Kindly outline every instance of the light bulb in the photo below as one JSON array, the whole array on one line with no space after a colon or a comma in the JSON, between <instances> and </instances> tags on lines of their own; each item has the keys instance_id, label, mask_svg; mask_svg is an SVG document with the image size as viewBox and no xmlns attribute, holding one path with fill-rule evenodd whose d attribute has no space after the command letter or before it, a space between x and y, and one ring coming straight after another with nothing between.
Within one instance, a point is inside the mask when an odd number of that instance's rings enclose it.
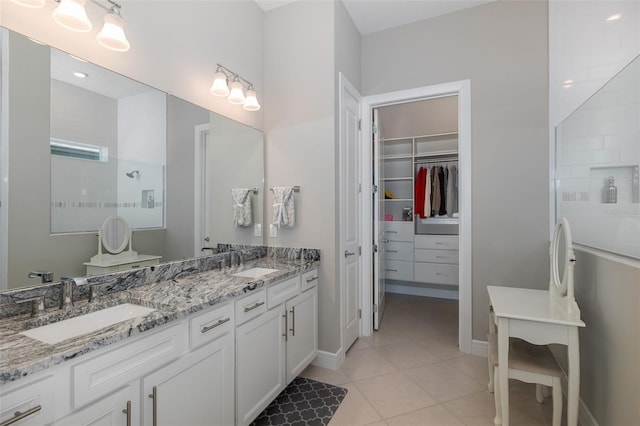
<instances>
[{"instance_id":1,"label":"light bulb","mask_svg":"<svg viewBox=\"0 0 640 426\"><path fill-rule=\"evenodd\" d=\"M85 5L85 0L61 0L57 8L52 12L52 16L55 21L62 26L70 30L81 32L88 32L92 29L92 25L88 18L84 7Z\"/></svg>"},{"instance_id":2,"label":"light bulb","mask_svg":"<svg viewBox=\"0 0 640 426\"><path fill-rule=\"evenodd\" d=\"M17 4L25 7L34 8L42 8L45 4L45 0L10 0L13 2Z\"/></svg>"},{"instance_id":3,"label":"light bulb","mask_svg":"<svg viewBox=\"0 0 640 426\"><path fill-rule=\"evenodd\" d=\"M210 93L216 96L224 97L228 96L230 92L229 88L227 84L227 77L223 71L219 67L214 76L213 82L210 89Z\"/></svg>"},{"instance_id":4,"label":"light bulb","mask_svg":"<svg viewBox=\"0 0 640 426\"><path fill-rule=\"evenodd\" d=\"M130 50L130 44L126 37L123 27L124 27L124 22L118 11L114 7L104 15L104 26L97 36L97 40L100 45L108 49L120 52L124 52Z\"/></svg>"},{"instance_id":5,"label":"light bulb","mask_svg":"<svg viewBox=\"0 0 640 426\"><path fill-rule=\"evenodd\" d=\"M248 90L246 92L246 96L243 108L244 109L248 111L256 111L260 109L261 107L259 103L258 104L257 96L255 90L253 90L253 86L249 86Z\"/></svg>"},{"instance_id":6,"label":"light bulb","mask_svg":"<svg viewBox=\"0 0 640 426\"><path fill-rule=\"evenodd\" d=\"M233 104L240 105L245 102L245 97L242 84L239 80L237 76L236 76L230 86L230 93L228 97L228 101Z\"/></svg>"}]
</instances>

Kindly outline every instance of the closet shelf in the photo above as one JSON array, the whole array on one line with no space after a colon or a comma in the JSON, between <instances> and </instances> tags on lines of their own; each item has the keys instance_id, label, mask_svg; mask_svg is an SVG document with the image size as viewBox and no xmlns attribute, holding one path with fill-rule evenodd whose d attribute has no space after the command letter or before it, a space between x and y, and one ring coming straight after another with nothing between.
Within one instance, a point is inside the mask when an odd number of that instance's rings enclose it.
<instances>
[{"instance_id":1,"label":"closet shelf","mask_svg":"<svg viewBox=\"0 0 640 426\"><path fill-rule=\"evenodd\" d=\"M408 181L406 180L412 181L413 179L413 177L409 176L405 177L399 177L387 178L383 178L384 181Z\"/></svg>"},{"instance_id":2,"label":"closet shelf","mask_svg":"<svg viewBox=\"0 0 640 426\"><path fill-rule=\"evenodd\" d=\"M426 153L416 153L415 158L417 160L443 156L459 155L457 150L446 150L444 151L437 151Z\"/></svg>"},{"instance_id":3,"label":"closet shelf","mask_svg":"<svg viewBox=\"0 0 640 426\"><path fill-rule=\"evenodd\" d=\"M408 202L413 203L413 199L411 198L403 198L389 199L385 198L384 201L387 202Z\"/></svg>"},{"instance_id":4,"label":"closet shelf","mask_svg":"<svg viewBox=\"0 0 640 426\"><path fill-rule=\"evenodd\" d=\"M413 156L412 154L400 154L396 155L386 155L381 158L383 160L399 160L406 159L410 160L414 157Z\"/></svg>"}]
</instances>

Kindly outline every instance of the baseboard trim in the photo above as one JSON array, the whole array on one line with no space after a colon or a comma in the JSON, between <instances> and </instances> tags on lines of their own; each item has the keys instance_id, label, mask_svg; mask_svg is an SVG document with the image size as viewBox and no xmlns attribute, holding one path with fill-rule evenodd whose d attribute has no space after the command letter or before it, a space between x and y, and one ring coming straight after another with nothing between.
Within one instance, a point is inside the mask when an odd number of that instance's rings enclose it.
<instances>
[{"instance_id":1,"label":"baseboard trim","mask_svg":"<svg viewBox=\"0 0 640 426\"><path fill-rule=\"evenodd\" d=\"M488 342L484 341L472 340L472 355L481 356L486 358L488 355Z\"/></svg>"},{"instance_id":2,"label":"baseboard trim","mask_svg":"<svg viewBox=\"0 0 640 426\"><path fill-rule=\"evenodd\" d=\"M410 295L417 296L432 297L436 298L458 300L459 296L458 291L429 288L424 287L403 285L389 284L387 283L385 287L385 291L391 293Z\"/></svg>"},{"instance_id":3,"label":"baseboard trim","mask_svg":"<svg viewBox=\"0 0 640 426\"><path fill-rule=\"evenodd\" d=\"M342 348L336 353L333 353L319 350L315 358L311 363L313 365L334 370L338 370L343 363L345 358Z\"/></svg>"},{"instance_id":4,"label":"baseboard trim","mask_svg":"<svg viewBox=\"0 0 640 426\"><path fill-rule=\"evenodd\" d=\"M600 426L596 420L590 411L582 398L581 397L579 401L578 414L578 423L582 426ZM561 379L562 385L562 391L566 399L567 393L568 385L567 381L566 372Z\"/></svg>"}]
</instances>

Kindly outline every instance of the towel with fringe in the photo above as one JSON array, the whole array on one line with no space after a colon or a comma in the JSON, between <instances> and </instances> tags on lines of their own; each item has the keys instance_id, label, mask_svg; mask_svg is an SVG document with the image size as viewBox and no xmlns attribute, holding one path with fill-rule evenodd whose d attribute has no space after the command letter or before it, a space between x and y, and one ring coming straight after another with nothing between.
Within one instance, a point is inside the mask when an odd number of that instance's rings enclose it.
<instances>
[{"instance_id":1,"label":"towel with fringe","mask_svg":"<svg viewBox=\"0 0 640 426\"><path fill-rule=\"evenodd\" d=\"M252 225L252 210L250 193L250 189L246 188L235 188L231 190L233 201L233 218L234 226L239 227L246 227Z\"/></svg>"},{"instance_id":2,"label":"towel with fringe","mask_svg":"<svg viewBox=\"0 0 640 426\"><path fill-rule=\"evenodd\" d=\"M272 188L274 196L274 202L273 206L274 210L274 218L273 223L279 227L283 226L286 227L293 227L295 224L295 216L294 199L293 195L294 191L294 187L290 186L288 187L276 187Z\"/></svg>"}]
</instances>

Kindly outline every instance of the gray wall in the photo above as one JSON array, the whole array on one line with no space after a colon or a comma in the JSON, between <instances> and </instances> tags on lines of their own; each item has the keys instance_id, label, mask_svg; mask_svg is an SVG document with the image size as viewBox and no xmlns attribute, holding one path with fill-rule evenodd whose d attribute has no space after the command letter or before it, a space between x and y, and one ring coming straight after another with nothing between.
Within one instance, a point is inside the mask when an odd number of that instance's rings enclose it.
<instances>
[{"instance_id":1,"label":"gray wall","mask_svg":"<svg viewBox=\"0 0 640 426\"><path fill-rule=\"evenodd\" d=\"M466 79L471 79L472 135L472 230L473 339L486 340L488 299L486 285L497 285L540 288L548 287L549 198L546 177L549 169L548 152L548 67L547 44L547 3L535 1L499 1L362 37L362 86L363 96Z\"/></svg>"},{"instance_id":2,"label":"gray wall","mask_svg":"<svg viewBox=\"0 0 640 426\"><path fill-rule=\"evenodd\" d=\"M581 310L581 316L587 327L580 330L581 379L580 396L599 425L640 425L640 407L637 402L640 391L640 370L637 365L640 358L640 334L638 327L640 320L640 268L627 265L603 255L575 249L576 256L575 279L575 298ZM564 355L558 359L565 360Z\"/></svg>"}]
</instances>

